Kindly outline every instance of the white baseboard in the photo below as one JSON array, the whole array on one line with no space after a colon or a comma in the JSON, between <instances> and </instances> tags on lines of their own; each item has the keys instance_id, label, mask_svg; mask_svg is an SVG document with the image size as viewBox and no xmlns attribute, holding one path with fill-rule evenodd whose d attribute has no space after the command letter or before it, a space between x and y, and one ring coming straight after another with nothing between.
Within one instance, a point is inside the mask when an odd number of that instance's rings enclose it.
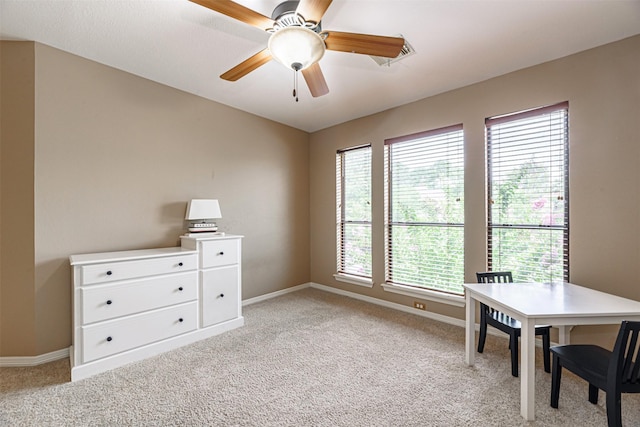
<instances>
[{"instance_id":1,"label":"white baseboard","mask_svg":"<svg viewBox=\"0 0 640 427\"><path fill-rule=\"evenodd\" d=\"M0 357L0 367L31 367L54 361L69 357L69 347L37 356L27 356L5 357Z\"/></svg>"},{"instance_id":2,"label":"white baseboard","mask_svg":"<svg viewBox=\"0 0 640 427\"><path fill-rule=\"evenodd\" d=\"M391 302L344 290L311 282L310 287L360 300L400 311L413 314L456 326L465 327L465 321L448 316L422 310L396 303Z\"/></svg>"},{"instance_id":3,"label":"white baseboard","mask_svg":"<svg viewBox=\"0 0 640 427\"><path fill-rule=\"evenodd\" d=\"M385 307L412 314L460 327L464 329L467 326L465 320L455 318L431 312L418 309L408 306L383 300L336 288L311 282L308 286L309 287L349 297ZM505 334L493 328L487 328L487 334L505 339ZM536 346L541 346L541 340L536 339ZM475 323L475 330L479 331L479 324ZM551 345L556 345L552 341Z\"/></svg>"},{"instance_id":4,"label":"white baseboard","mask_svg":"<svg viewBox=\"0 0 640 427\"><path fill-rule=\"evenodd\" d=\"M289 288L242 301L244 306L278 297L285 294L301 290L309 287L320 290L345 296L374 304L425 317L464 328L465 324L464 320L457 319L452 317L442 315L387 301L348 291L312 282L302 284Z\"/></svg>"},{"instance_id":5,"label":"white baseboard","mask_svg":"<svg viewBox=\"0 0 640 427\"><path fill-rule=\"evenodd\" d=\"M56 351L36 356L26 356L4 357L0 357L0 367L31 367L58 360L70 357L70 348L65 348ZM310 283L306 283L300 285L263 295L245 300L242 301L242 305L244 306L256 303L277 297L289 293L310 287Z\"/></svg>"},{"instance_id":6,"label":"white baseboard","mask_svg":"<svg viewBox=\"0 0 640 427\"><path fill-rule=\"evenodd\" d=\"M245 306L260 302L281 296L290 293L304 289L309 287L312 285L309 283L299 285L295 286L274 292L258 296L253 298L247 299L242 301L242 305Z\"/></svg>"},{"instance_id":7,"label":"white baseboard","mask_svg":"<svg viewBox=\"0 0 640 427\"><path fill-rule=\"evenodd\" d=\"M421 310L408 306L336 288L312 282L308 282L300 285L295 286L242 301L242 305L245 306L264 301L307 288L312 288L341 295L374 304L438 321L463 328L465 327L465 321L463 320L427 311ZM0 367L27 367L34 366L69 357L69 348L59 350L38 356L16 357L0 357ZM493 328L488 328L487 333L495 336L504 337L504 334L494 331ZM477 331L480 325L475 324Z\"/></svg>"}]
</instances>

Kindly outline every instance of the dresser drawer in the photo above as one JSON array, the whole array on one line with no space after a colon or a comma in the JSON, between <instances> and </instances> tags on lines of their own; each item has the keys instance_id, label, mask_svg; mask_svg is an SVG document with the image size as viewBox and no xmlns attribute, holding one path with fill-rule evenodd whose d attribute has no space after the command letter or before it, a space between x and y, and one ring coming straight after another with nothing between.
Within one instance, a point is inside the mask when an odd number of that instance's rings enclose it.
<instances>
[{"instance_id":1,"label":"dresser drawer","mask_svg":"<svg viewBox=\"0 0 640 427\"><path fill-rule=\"evenodd\" d=\"M239 252L238 241L234 239L235 240L214 240L202 242L202 252L201 254L202 268L207 268L220 266L237 264L240 257Z\"/></svg>"},{"instance_id":2,"label":"dresser drawer","mask_svg":"<svg viewBox=\"0 0 640 427\"><path fill-rule=\"evenodd\" d=\"M80 289L82 304L82 325L105 320L190 301L197 299L197 271L185 272L187 273L174 274L104 285L96 285Z\"/></svg>"},{"instance_id":3,"label":"dresser drawer","mask_svg":"<svg viewBox=\"0 0 640 427\"><path fill-rule=\"evenodd\" d=\"M114 262L109 262L93 265L87 265L80 267L81 275L81 285L104 283L141 277L195 270L197 267L197 254L184 255L137 260Z\"/></svg>"},{"instance_id":4,"label":"dresser drawer","mask_svg":"<svg viewBox=\"0 0 640 427\"><path fill-rule=\"evenodd\" d=\"M238 285L239 275L239 266L235 265L212 269L202 272L201 308L202 327L206 327L232 319L239 317L239 289Z\"/></svg>"},{"instance_id":5,"label":"dresser drawer","mask_svg":"<svg viewBox=\"0 0 640 427\"><path fill-rule=\"evenodd\" d=\"M190 303L132 316L82 327L82 363L85 363L132 349L197 329L197 302Z\"/></svg>"}]
</instances>

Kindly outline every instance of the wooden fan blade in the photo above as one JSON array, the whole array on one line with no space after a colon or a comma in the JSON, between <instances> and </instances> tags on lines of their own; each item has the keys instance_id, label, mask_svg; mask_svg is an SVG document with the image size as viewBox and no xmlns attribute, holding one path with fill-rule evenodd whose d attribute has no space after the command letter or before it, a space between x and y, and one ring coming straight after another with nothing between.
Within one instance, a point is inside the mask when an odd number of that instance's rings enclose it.
<instances>
[{"instance_id":1,"label":"wooden fan blade","mask_svg":"<svg viewBox=\"0 0 640 427\"><path fill-rule=\"evenodd\" d=\"M322 72L320 67L318 63L314 63L314 64L301 71L307 84L313 97L317 97L325 95L329 92L329 90Z\"/></svg>"},{"instance_id":2,"label":"wooden fan blade","mask_svg":"<svg viewBox=\"0 0 640 427\"><path fill-rule=\"evenodd\" d=\"M222 79L230 81L235 81L239 79L257 68L263 65L272 59L272 57L268 49L264 49L231 69L220 76Z\"/></svg>"},{"instance_id":3,"label":"wooden fan blade","mask_svg":"<svg viewBox=\"0 0 640 427\"><path fill-rule=\"evenodd\" d=\"M296 13L302 16L305 20L314 22L319 23L328 8L333 0L301 0L298 5L296 9Z\"/></svg>"},{"instance_id":4,"label":"wooden fan blade","mask_svg":"<svg viewBox=\"0 0 640 427\"><path fill-rule=\"evenodd\" d=\"M347 52L392 58L398 57L404 45L404 39L400 37L391 37L352 33L328 31L327 36L325 40L326 48L330 50Z\"/></svg>"},{"instance_id":5,"label":"wooden fan blade","mask_svg":"<svg viewBox=\"0 0 640 427\"><path fill-rule=\"evenodd\" d=\"M195 3L230 17L258 28L265 30L273 28L275 22L270 18L252 10L233 1L229 0L189 0Z\"/></svg>"}]
</instances>

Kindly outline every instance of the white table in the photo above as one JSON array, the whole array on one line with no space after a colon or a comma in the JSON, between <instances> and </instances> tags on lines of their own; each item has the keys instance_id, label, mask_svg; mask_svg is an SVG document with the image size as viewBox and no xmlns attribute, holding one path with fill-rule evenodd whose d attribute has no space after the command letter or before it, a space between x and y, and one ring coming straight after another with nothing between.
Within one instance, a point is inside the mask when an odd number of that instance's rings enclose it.
<instances>
[{"instance_id":1,"label":"white table","mask_svg":"<svg viewBox=\"0 0 640 427\"><path fill-rule=\"evenodd\" d=\"M521 336L521 360L520 367L521 389L521 415L527 420L535 420L535 324L547 324L560 327L560 344L569 343L567 325L606 324L618 324L625 320L640 321L640 302L620 297L569 283L544 284L540 283L501 283L481 284L464 284L466 299L466 330L465 339L466 363L470 366L474 364L475 354L475 319L476 301L486 304L520 321L522 325Z\"/></svg>"}]
</instances>

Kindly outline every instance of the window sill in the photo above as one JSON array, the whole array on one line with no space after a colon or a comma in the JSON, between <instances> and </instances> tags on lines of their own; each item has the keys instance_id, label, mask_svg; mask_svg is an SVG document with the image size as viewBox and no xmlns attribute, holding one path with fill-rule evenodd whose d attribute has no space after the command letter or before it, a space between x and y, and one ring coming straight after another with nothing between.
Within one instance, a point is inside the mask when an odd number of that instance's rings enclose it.
<instances>
[{"instance_id":1,"label":"window sill","mask_svg":"<svg viewBox=\"0 0 640 427\"><path fill-rule=\"evenodd\" d=\"M348 283L360 286L371 288L373 287L373 280L356 276L341 273L337 273L332 276L338 281Z\"/></svg>"},{"instance_id":2,"label":"window sill","mask_svg":"<svg viewBox=\"0 0 640 427\"><path fill-rule=\"evenodd\" d=\"M462 295L454 295L425 289L421 289L413 287L387 283L383 283L382 286L384 290L390 292L412 297L421 298L421 299L430 300L440 303L461 307L465 307L465 297Z\"/></svg>"}]
</instances>

